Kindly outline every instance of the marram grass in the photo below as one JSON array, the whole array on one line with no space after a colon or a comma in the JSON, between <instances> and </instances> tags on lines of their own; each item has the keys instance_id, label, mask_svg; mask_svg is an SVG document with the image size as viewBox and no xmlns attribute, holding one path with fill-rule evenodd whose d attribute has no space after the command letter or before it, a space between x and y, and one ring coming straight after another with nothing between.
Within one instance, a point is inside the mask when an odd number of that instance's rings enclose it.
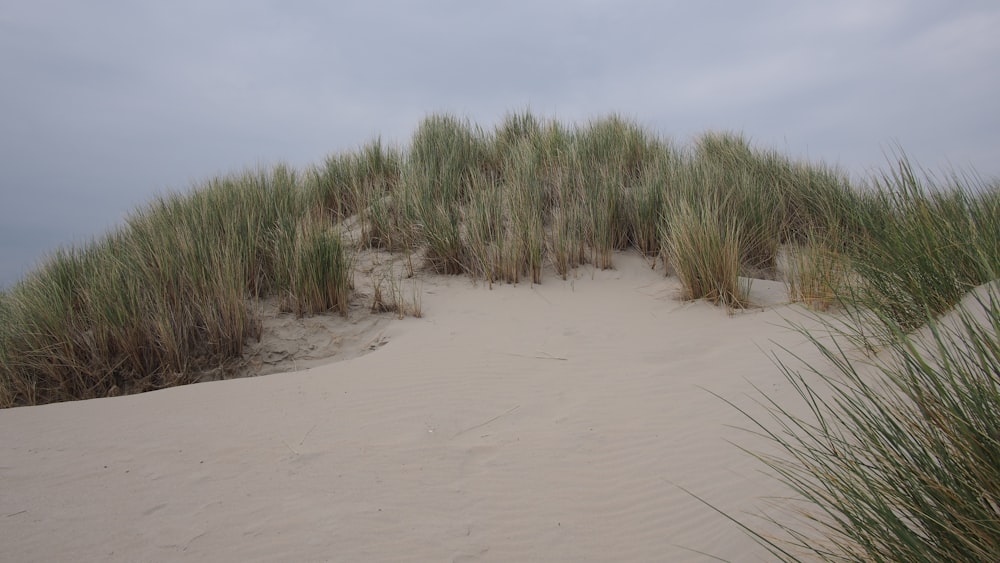
<instances>
[{"instance_id":1,"label":"marram grass","mask_svg":"<svg viewBox=\"0 0 1000 563\"><path fill-rule=\"evenodd\" d=\"M792 413L792 406L765 399L771 419L750 418L759 433L771 440L781 453L758 456L772 474L796 493L798 507L794 513L772 513L765 517L777 533L760 531L755 525L740 524L779 560L939 562L944 561L993 561L1000 552L1000 328L1000 294L995 283L984 287L944 321L928 316L922 332L910 334L893 318L878 318L861 333L861 327L830 322L827 326L836 337L832 344L807 334L831 367L795 367L783 359L779 365L811 413L808 417ZM835 343L869 337L873 330L887 347L869 361L860 361Z\"/></svg>"},{"instance_id":2,"label":"marram grass","mask_svg":"<svg viewBox=\"0 0 1000 563\"><path fill-rule=\"evenodd\" d=\"M789 245L786 254L786 264L785 281L788 288L789 301L802 302L813 310L826 311L836 308L840 295L845 293L851 278L846 258L837 251L836 235L815 233L807 235L804 242Z\"/></svg>"},{"instance_id":3,"label":"marram grass","mask_svg":"<svg viewBox=\"0 0 1000 563\"><path fill-rule=\"evenodd\" d=\"M695 207L682 202L667 214L669 230L664 230L663 236L668 257L668 262L680 279L686 299L704 299L734 308L743 308L748 302L749 287L740 277L740 253L741 227L735 219L723 216L717 208L707 206Z\"/></svg>"},{"instance_id":4,"label":"marram grass","mask_svg":"<svg viewBox=\"0 0 1000 563\"><path fill-rule=\"evenodd\" d=\"M5 330L0 345L6 404L24 404L152 388L189 379L196 371L225 365L259 329L246 303L275 294L293 311L343 310L351 275L341 275L358 246L408 253L436 272L474 275L493 282L543 283L547 270L564 279L583 262L612 269L616 252L629 249L667 258L668 270L679 274L691 295L735 306L746 299L735 278L776 276L776 256L783 245L807 246L819 255L837 255L860 281L851 297L912 327L926 308L937 313L996 271L1000 233L995 184L943 191L926 185L903 159L899 168L860 187L832 168L791 159L752 146L742 135L707 133L681 148L616 114L574 127L524 112L510 114L491 131L450 115L431 115L419 124L406 148L390 147L377 140L298 172L284 166L210 179L188 194L162 197L134 213L120 231L94 244L56 254L2 297ZM73 372L74 385L64 388L56 371ZM331 270L318 277L310 265ZM841 233L836 241L821 234Z\"/></svg>"},{"instance_id":5,"label":"marram grass","mask_svg":"<svg viewBox=\"0 0 1000 563\"><path fill-rule=\"evenodd\" d=\"M269 171L255 171L211 180L190 194L165 196L132 214L122 229L83 248L59 252L5 293L0 344L0 405L9 406L96 397L148 390L194 381L200 372L221 368L241 356L245 343L258 337L261 329L250 302L255 298L280 294L289 299L290 307L300 313L343 309L351 280L336 235L301 229L310 213L296 173L280 165Z\"/></svg>"}]
</instances>

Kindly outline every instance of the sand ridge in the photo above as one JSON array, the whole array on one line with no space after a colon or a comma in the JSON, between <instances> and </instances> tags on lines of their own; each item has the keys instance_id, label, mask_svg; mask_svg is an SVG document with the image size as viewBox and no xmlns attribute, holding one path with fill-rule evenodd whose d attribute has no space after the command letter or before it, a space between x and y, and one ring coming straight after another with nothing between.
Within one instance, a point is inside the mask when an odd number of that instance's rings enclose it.
<instances>
[{"instance_id":1,"label":"sand ridge","mask_svg":"<svg viewBox=\"0 0 1000 563\"><path fill-rule=\"evenodd\" d=\"M753 459L729 442L753 446L744 417L713 393L753 410L754 385L781 399L795 395L766 352L778 343L807 358L817 358L803 336L787 327L786 318L810 323L798 305L782 305L777 282L754 284L759 299L773 303L734 314L705 303L678 301L678 283L633 254L616 255L616 270L581 269L567 282L550 275L542 284L484 286L461 277L428 278L422 286L423 316L378 324L375 352L295 372L199 384L139 395L0 411L0 537L10 560L377 561L710 561L697 550L740 562L769 559L743 532L679 488L686 488L736 516L765 507L763 497L784 492Z\"/></svg>"}]
</instances>

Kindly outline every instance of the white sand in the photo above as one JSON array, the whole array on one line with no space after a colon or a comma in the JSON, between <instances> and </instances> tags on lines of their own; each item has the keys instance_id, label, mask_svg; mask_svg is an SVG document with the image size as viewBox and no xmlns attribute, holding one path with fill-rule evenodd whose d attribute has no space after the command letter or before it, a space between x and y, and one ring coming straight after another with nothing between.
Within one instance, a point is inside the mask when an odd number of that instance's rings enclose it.
<instances>
[{"instance_id":1,"label":"white sand","mask_svg":"<svg viewBox=\"0 0 1000 563\"><path fill-rule=\"evenodd\" d=\"M622 255L614 271L581 270L567 283L550 274L542 285L483 287L461 277L426 280L422 318L379 324L382 346L370 354L297 372L201 384L132 396L0 411L0 558L11 561L709 561L687 548L742 562L769 559L741 530L678 488L682 486L738 516L767 507L762 497L782 491L757 462L726 440L754 446L750 436L726 425L748 426L744 417L709 391L751 407L754 384L777 398L794 400L794 393L766 354L777 341L808 357L816 357L802 336L784 327L783 316L801 319L798 306L778 305L732 315L707 303L677 301L677 281L649 268L640 257ZM754 284L758 301L779 302L784 289L773 281Z\"/></svg>"}]
</instances>

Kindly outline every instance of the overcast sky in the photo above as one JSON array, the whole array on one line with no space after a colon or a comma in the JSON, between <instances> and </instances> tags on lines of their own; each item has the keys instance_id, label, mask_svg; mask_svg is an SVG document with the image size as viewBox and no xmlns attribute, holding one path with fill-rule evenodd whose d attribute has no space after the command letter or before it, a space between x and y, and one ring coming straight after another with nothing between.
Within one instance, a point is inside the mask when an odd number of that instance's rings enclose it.
<instances>
[{"instance_id":1,"label":"overcast sky","mask_svg":"<svg viewBox=\"0 0 1000 563\"><path fill-rule=\"evenodd\" d=\"M756 144L863 174L885 164L884 152L897 144L921 165L935 170L950 166L1000 176L1000 2L986 1L843 0L836 2L774 1L425 1L134 1L6 0L0 9L0 286L7 285L53 247L82 242L121 222L125 213L160 192L184 189L215 174L284 161L301 168L334 152L354 149L377 136L404 145L423 115L448 111L488 127L509 112L529 108L538 115L578 124L616 111L681 144L707 129L741 131Z\"/></svg>"}]
</instances>

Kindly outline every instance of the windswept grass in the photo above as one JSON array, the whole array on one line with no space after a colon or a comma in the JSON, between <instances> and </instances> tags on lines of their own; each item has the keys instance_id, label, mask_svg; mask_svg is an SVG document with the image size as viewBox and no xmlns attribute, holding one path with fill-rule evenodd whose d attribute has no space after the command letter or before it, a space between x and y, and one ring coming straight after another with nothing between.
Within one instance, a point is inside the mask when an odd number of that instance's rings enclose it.
<instances>
[{"instance_id":1,"label":"windswept grass","mask_svg":"<svg viewBox=\"0 0 1000 563\"><path fill-rule=\"evenodd\" d=\"M250 305L253 298L276 294L287 296L291 308L301 313L343 308L350 281L336 235L299 227L309 214L295 173L285 166L214 179L187 195L164 196L132 215L121 230L85 247L55 253L48 261L4 294L0 339L0 400L4 406L42 403L141 391L190 382L202 372L222 367L240 356L246 341L259 337L261 325Z\"/></svg>"},{"instance_id":2,"label":"windswept grass","mask_svg":"<svg viewBox=\"0 0 1000 563\"><path fill-rule=\"evenodd\" d=\"M558 275L563 279L567 279L570 271L586 262L587 258L585 211L580 199L574 197L565 190L559 190L557 202L552 211L551 230L547 251Z\"/></svg>"},{"instance_id":3,"label":"windswept grass","mask_svg":"<svg viewBox=\"0 0 1000 563\"><path fill-rule=\"evenodd\" d=\"M740 242L742 234L737 220L721 215L718 209L705 206L697 207L682 203L668 212L669 231L664 232L665 245L668 250L668 258L683 286L686 299L703 299L740 309L748 303L749 288L740 278Z\"/></svg>"},{"instance_id":4,"label":"windswept grass","mask_svg":"<svg viewBox=\"0 0 1000 563\"><path fill-rule=\"evenodd\" d=\"M829 370L806 365L803 372L784 363L780 366L811 412L810 418L792 414L790 405L768 402L773 420L752 420L761 432L776 444L783 455L759 456L774 475L797 493L804 504L798 515L784 514L767 517L785 536L777 537L747 528L778 560L795 561L805 557L828 561L990 561L1000 552L1000 342L1000 294L992 283L944 321L925 316L926 328L914 335L890 318L883 318L867 330L876 330L887 347L869 366L851 357L848 350L811 338L833 368ZM860 336L856 325L830 325L834 332L850 341Z\"/></svg>"},{"instance_id":5,"label":"windswept grass","mask_svg":"<svg viewBox=\"0 0 1000 563\"><path fill-rule=\"evenodd\" d=\"M397 227L399 210L390 196L398 191L401 182L403 155L398 149L385 147L379 139L363 146L359 152L334 155L329 156L321 167L312 166L306 170L303 195L307 205L335 222L357 215L361 228L360 240L368 247L389 248L401 246L402 242L396 240L395 233Z\"/></svg>"},{"instance_id":6,"label":"windswept grass","mask_svg":"<svg viewBox=\"0 0 1000 563\"><path fill-rule=\"evenodd\" d=\"M467 271L466 243L462 235L462 208L468 201L469 189L473 176L489 168L485 143L479 130L466 122L447 115L428 117L418 128L413 137L404 175L405 199L408 211L408 219L412 221L419 238L410 242L426 244L426 259L435 272L458 275Z\"/></svg>"},{"instance_id":7,"label":"windswept grass","mask_svg":"<svg viewBox=\"0 0 1000 563\"><path fill-rule=\"evenodd\" d=\"M528 139L524 139L509 150L505 161L504 190L506 197L506 206L509 214L506 219L507 263L505 281L518 282L523 274L529 276L533 283L541 283L545 239L544 224L550 208L550 196L543 182L540 157Z\"/></svg>"},{"instance_id":8,"label":"windswept grass","mask_svg":"<svg viewBox=\"0 0 1000 563\"><path fill-rule=\"evenodd\" d=\"M352 267L339 236L327 225L311 220L301 224L292 237L278 247L285 258L281 263L282 297L284 308L299 315L311 314L334 311L346 316L352 281Z\"/></svg>"},{"instance_id":9,"label":"windswept grass","mask_svg":"<svg viewBox=\"0 0 1000 563\"><path fill-rule=\"evenodd\" d=\"M785 170L771 153L755 153L742 136L710 133L703 136L696 142L694 159L688 164L687 199L702 199L702 204L717 208L718 213L738 222L740 232L739 251L741 265L752 272L767 275L773 274L778 247L787 228L788 218L783 212L785 205L781 185L787 179L782 175Z\"/></svg>"},{"instance_id":10,"label":"windswept grass","mask_svg":"<svg viewBox=\"0 0 1000 563\"><path fill-rule=\"evenodd\" d=\"M405 180L420 199L425 199L448 204L462 203L467 199L469 183L474 173L479 170L489 169L487 144L480 129L463 120L447 115L432 115L424 120L418 127L412 139L406 164L409 173Z\"/></svg>"},{"instance_id":11,"label":"windswept grass","mask_svg":"<svg viewBox=\"0 0 1000 563\"><path fill-rule=\"evenodd\" d=\"M859 235L850 249L854 267L863 280L859 294L853 297L908 330L924 324L928 315L936 316L950 309L968 290L1000 276L1000 209L997 205L997 192L984 185L941 185L927 177L921 178L904 156L896 168L874 180L874 203L856 214L863 219Z\"/></svg>"},{"instance_id":12,"label":"windswept grass","mask_svg":"<svg viewBox=\"0 0 1000 563\"><path fill-rule=\"evenodd\" d=\"M790 245L787 254L787 268L785 280L788 290L790 301L803 303L815 310L827 311L835 307L839 300L838 295L847 294L851 276L846 257L839 252L838 236L829 233L825 236L810 232L802 243Z\"/></svg>"},{"instance_id":13,"label":"windswept grass","mask_svg":"<svg viewBox=\"0 0 1000 563\"><path fill-rule=\"evenodd\" d=\"M800 368L779 357L782 372L798 392L809 415L794 414L800 409L765 398L771 419L750 419L784 454L758 456L774 475L799 496L796 514L768 515L771 526L785 533L781 537L741 524L779 560L870 561L993 561L1000 552L1000 294L997 286L1000 251L997 241L1000 213L996 185L962 180L942 184L927 176L920 177L904 156L891 171L876 178L869 193L842 199L831 215L838 220L853 215L854 231L845 236L807 237L802 256L809 269L792 274L798 291L842 304L846 315L825 318L825 330L806 333L825 361ZM819 272L817 284L808 283Z\"/></svg>"},{"instance_id":14,"label":"windswept grass","mask_svg":"<svg viewBox=\"0 0 1000 563\"><path fill-rule=\"evenodd\" d=\"M680 156L671 148L665 146L661 152L645 165L635 183L626 186L623 203L629 240L634 247L645 256L657 256L662 252L660 232L664 219L668 194L677 188L673 184L676 178L672 170L681 165Z\"/></svg>"},{"instance_id":15,"label":"windswept grass","mask_svg":"<svg viewBox=\"0 0 1000 563\"><path fill-rule=\"evenodd\" d=\"M630 219L659 221L657 210L629 208L627 194L637 189L644 177L647 168L656 164L667 149L665 145L635 124L616 115L592 122L578 133L573 149L573 157L576 179L577 196L585 202L586 240L591 248L595 265L603 269L613 268L612 252L626 249L635 239L634 231L639 230L648 233L651 226L631 224ZM654 205L656 198L638 199L633 201L639 205Z\"/></svg>"},{"instance_id":16,"label":"windswept grass","mask_svg":"<svg viewBox=\"0 0 1000 563\"><path fill-rule=\"evenodd\" d=\"M474 178L471 198L466 210L466 229L470 255L468 270L473 276L484 278L490 283L501 281L515 281L510 273L504 270L507 234L507 208L504 191L499 180L481 173Z\"/></svg>"}]
</instances>

